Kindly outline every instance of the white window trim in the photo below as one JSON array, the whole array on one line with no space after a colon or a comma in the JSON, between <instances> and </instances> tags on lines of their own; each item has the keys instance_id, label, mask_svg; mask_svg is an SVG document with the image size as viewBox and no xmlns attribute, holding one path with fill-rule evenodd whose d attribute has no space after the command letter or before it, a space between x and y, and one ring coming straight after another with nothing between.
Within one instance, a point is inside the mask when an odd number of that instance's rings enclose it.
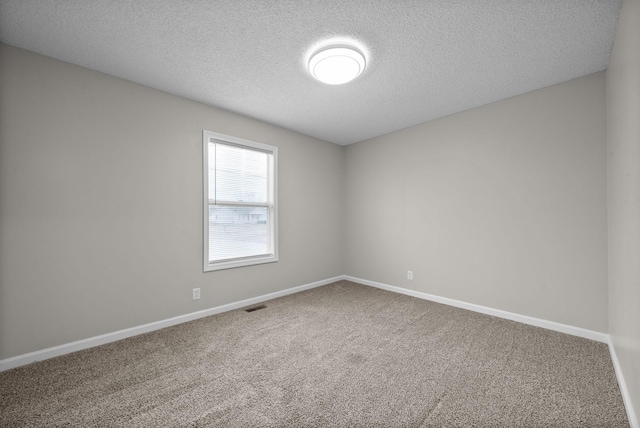
<instances>
[{"instance_id":1,"label":"white window trim","mask_svg":"<svg viewBox=\"0 0 640 428\"><path fill-rule=\"evenodd\" d=\"M278 182L278 148L273 146L210 131L203 130L203 252L204 272L221 270L274 262L278 262L278 218L277 214L278 200L277 196ZM209 142L213 139L224 143L251 148L271 153L273 157L273 180L269 188L272 204L266 205L270 212L269 232L272 239L272 254L215 262L209 262L209 208L210 202L209 198L208 161L208 150ZM236 205L243 205L241 202Z\"/></svg>"}]
</instances>

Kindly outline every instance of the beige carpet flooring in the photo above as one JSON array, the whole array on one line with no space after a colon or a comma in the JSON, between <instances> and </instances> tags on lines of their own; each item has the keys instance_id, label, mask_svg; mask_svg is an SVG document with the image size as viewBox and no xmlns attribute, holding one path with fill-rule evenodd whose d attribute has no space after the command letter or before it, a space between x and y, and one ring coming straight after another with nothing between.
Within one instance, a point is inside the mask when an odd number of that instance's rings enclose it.
<instances>
[{"instance_id":1,"label":"beige carpet flooring","mask_svg":"<svg viewBox=\"0 0 640 428\"><path fill-rule=\"evenodd\" d=\"M344 281L266 302L266 308L251 312L236 310L0 373L0 427L442 427L629 427L610 356L605 344Z\"/></svg>"}]
</instances>

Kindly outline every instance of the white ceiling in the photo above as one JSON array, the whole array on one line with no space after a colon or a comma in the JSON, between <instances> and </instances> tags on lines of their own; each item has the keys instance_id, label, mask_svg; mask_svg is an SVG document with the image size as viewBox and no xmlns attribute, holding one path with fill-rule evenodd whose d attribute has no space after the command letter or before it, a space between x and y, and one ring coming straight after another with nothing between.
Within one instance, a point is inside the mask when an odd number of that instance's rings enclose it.
<instances>
[{"instance_id":1,"label":"white ceiling","mask_svg":"<svg viewBox=\"0 0 640 428\"><path fill-rule=\"evenodd\" d=\"M346 145L488 103L606 69L621 0L203 0L0 0L0 41L9 44L261 120L331 142ZM336 38L358 40L368 51L369 61L364 73L354 82L338 86L324 85L314 80L305 68L310 49L324 41Z\"/></svg>"}]
</instances>

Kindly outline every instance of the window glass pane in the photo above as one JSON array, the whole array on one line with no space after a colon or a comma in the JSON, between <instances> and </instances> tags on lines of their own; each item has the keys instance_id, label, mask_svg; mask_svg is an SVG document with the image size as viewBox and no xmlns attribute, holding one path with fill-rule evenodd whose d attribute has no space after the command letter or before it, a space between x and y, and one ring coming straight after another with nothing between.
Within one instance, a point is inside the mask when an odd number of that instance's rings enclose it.
<instances>
[{"instance_id":1,"label":"window glass pane","mask_svg":"<svg viewBox=\"0 0 640 428\"><path fill-rule=\"evenodd\" d=\"M203 137L205 155L204 164L206 191L204 195L204 271L226 269L278 261L277 228L277 147L204 130Z\"/></svg>"},{"instance_id":2,"label":"window glass pane","mask_svg":"<svg viewBox=\"0 0 640 428\"><path fill-rule=\"evenodd\" d=\"M268 219L268 211L266 207L235 207L220 205L210 205L209 210L209 261L222 260L268 254L272 253L269 240Z\"/></svg>"},{"instance_id":3,"label":"window glass pane","mask_svg":"<svg viewBox=\"0 0 640 428\"><path fill-rule=\"evenodd\" d=\"M246 202L267 202L268 194L268 182L267 178L268 170L269 154L264 152L233 146L217 143L210 143L209 158L209 198L219 201Z\"/></svg>"}]
</instances>

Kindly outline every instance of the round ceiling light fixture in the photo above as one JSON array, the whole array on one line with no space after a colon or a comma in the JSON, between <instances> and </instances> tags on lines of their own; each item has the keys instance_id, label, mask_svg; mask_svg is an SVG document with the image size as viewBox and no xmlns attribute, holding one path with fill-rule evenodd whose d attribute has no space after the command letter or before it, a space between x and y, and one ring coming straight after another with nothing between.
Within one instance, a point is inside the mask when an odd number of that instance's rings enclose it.
<instances>
[{"instance_id":1,"label":"round ceiling light fixture","mask_svg":"<svg viewBox=\"0 0 640 428\"><path fill-rule=\"evenodd\" d=\"M308 67L312 76L321 82L332 85L338 85L346 83L358 77L364 70L366 65L366 61L362 52L357 48L351 45L345 44L337 44L323 47L314 52L309 61Z\"/></svg>"}]
</instances>

